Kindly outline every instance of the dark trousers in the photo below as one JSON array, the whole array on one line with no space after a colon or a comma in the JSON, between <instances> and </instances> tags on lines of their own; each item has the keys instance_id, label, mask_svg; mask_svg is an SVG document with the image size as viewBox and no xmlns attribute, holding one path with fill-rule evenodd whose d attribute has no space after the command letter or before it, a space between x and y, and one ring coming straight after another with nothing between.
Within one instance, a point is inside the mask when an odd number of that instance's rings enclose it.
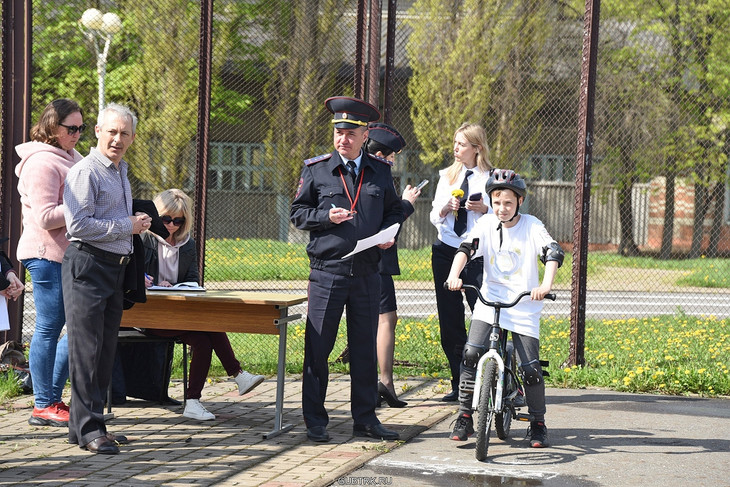
<instances>
[{"instance_id":1,"label":"dark trousers","mask_svg":"<svg viewBox=\"0 0 730 487\"><path fill-rule=\"evenodd\" d=\"M353 277L341 276L313 269L310 273L308 289L308 308L305 335L305 349L303 379L303 396L302 403L305 422L308 428L328 425L329 417L324 406L328 382L328 359L336 340L343 309L347 310L347 334L350 356L351 398L351 413L355 424L379 424L375 411L378 396L377 387L376 333L379 313L380 291L380 278L378 273L363 277Z\"/></svg>"},{"instance_id":2,"label":"dark trousers","mask_svg":"<svg viewBox=\"0 0 730 487\"><path fill-rule=\"evenodd\" d=\"M208 374L212 358L212 351L216 353L228 375L235 376L241 371L240 363L236 358L226 332L209 332L153 329L146 329L147 333L159 336L179 338L183 343L191 346L192 353L187 390L186 399L200 399Z\"/></svg>"},{"instance_id":3,"label":"dark trousers","mask_svg":"<svg viewBox=\"0 0 730 487\"><path fill-rule=\"evenodd\" d=\"M107 389L111 378L116 351L118 332L123 310L123 292L124 266L108 262L70 245L65 253L62 265L62 281L69 350L69 367L71 386L71 395L69 429L69 442L83 446L95 439L106 434L103 412Z\"/></svg>"},{"instance_id":4,"label":"dark trousers","mask_svg":"<svg viewBox=\"0 0 730 487\"><path fill-rule=\"evenodd\" d=\"M467 338L465 319L465 310L462 293L446 290L442 286L447 279L457 249L445 244L439 240L432 247L432 265L440 330L441 344L448 361L452 378L452 391L458 391L461 359L464 345ZM483 258L470 260L460 276L465 283L481 286L483 270ZM469 290L465 292L468 305L473 312L477 297L474 291Z\"/></svg>"}]
</instances>

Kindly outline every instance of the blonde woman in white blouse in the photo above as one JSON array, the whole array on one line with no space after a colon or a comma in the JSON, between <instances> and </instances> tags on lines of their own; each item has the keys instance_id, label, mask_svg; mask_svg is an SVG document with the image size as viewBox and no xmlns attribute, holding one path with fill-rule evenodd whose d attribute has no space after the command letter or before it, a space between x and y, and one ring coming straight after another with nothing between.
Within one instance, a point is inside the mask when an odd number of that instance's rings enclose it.
<instances>
[{"instance_id":1,"label":"blonde woman in white blouse","mask_svg":"<svg viewBox=\"0 0 730 487\"><path fill-rule=\"evenodd\" d=\"M474 225L477 219L489 211L484 193L489 171L492 167L489 161L489 151L484 128L476 124L463 123L454 134L454 161L448 168L441 170L429 219L438 231L438 238L432 247L432 263L442 347L446 355L451 372L451 391L442 400L454 402L458 400L460 364L463 348L467 338L465 322L465 311L462 294L444 290L443 284L447 279L455 253L469 231ZM476 258L466 266L462 275L464 282L476 284L481 283L483 263ZM473 309L477 295L467 290L466 295L469 306Z\"/></svg>"}]
</instances>

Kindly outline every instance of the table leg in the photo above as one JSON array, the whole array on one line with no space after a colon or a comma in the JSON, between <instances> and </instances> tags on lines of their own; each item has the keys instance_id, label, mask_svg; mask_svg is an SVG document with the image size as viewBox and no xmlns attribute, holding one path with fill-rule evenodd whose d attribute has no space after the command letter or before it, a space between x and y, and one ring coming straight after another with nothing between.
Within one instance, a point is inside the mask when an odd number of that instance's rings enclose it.
<instances>
[{"instance_id":1,"label":"table leg","mask_svg":"<svg viewBox=\"0 0 730 487\"><path fill-rule=\"evenodd\" d=\"M283 425L283 411L284 389L286 366L287 323L302 316L300 315L285 316L286 310L284 310L284 317L276 322L279 329L279 343L277 373L277 381L274 429L268 433L263 435L263 439L269 439L277 436L292 429L295 425L291 424Z\"/></svg>"}]
</instances>

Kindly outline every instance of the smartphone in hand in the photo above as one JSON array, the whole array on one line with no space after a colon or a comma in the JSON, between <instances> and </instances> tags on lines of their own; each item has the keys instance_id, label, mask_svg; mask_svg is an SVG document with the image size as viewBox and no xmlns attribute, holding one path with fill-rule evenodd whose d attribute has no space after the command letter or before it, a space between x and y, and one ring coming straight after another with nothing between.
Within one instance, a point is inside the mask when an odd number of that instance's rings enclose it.
<instances>
[{"instance_id":1,"label":"smartphone in hand","mask_svg":"<svg viewBox=\"0 0 730 487\"><path fill-rule=\"evenodd\" d=\"M477 192L472 194L468 196L469 201L478 201L481 199L482 195L482 193L481 192Z\"/></svg>"},{"instance_id":2,"label":"smartphone in hand","mask_svg":"<svg viewBox=\"0 0 730 487\"><path fill-rule=\"evenodd\" d=\"M416 187L417 190L422 190L422 188L426 186L429 182L429 180L427 179L425 179L419 183Z\"/></svg>"}]
</instances>

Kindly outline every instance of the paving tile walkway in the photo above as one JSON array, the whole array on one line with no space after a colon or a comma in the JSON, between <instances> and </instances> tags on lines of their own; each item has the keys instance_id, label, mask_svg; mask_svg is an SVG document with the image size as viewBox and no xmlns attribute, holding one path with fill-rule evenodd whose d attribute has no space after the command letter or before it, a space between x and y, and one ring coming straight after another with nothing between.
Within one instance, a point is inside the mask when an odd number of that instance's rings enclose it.
<instances>
[{"instance_id":1,"label":"paving tile walkway","mask_svg":"<svg viewBox=\"0 0 730 487\"><path fill-rule=\"evenodd\" d=\"M88 486L217 485L277 487L330 486L368 461L399 446L400 442L387 442L353 437L349 406L350 384L348 375L333 375L329 383L327 406L330 417L329 431L332 439L328 444L313 443L307 439L301 411L301 382L298 377L288 377L285 388L284 423L294 423L294 429L274 438L263 438L273 427L276 380L272 377L246 396L238 396L234 382L226 380L214 381L204 387L202 402L216 417L215 421L198 422L181 417L182 406L163 406L134 399L114 408L114 418L108 421L109 432L126 434L132 442L122 447L119 455L95 455L67 443L67 428L33 427L26 422L32 410L32 396L24 396L10 406L0 409L0 485ZM409 403L407 408L397 409L384 407L377 410L382 423L399 432L403 441L410 439L446 418L456 410L456 404L440 402L448 386L434 379L409 378L397 381L399 386L405 384L409 390L399 395ZM176 383L170 389L170 396L182 397L182 384Z\"/></svg>"}]
</instances>

